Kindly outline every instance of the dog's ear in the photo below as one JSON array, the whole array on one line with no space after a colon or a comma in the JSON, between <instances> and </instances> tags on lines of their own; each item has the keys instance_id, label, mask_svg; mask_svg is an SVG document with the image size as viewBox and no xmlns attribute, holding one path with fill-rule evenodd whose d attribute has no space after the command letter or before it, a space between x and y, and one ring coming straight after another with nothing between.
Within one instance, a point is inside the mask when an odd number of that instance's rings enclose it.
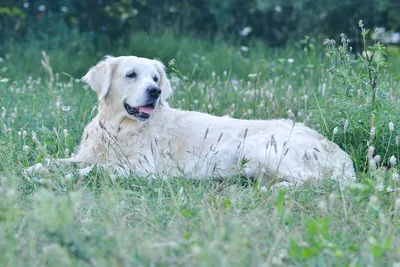
<instances>
[{"instance_id":1,"label":"dog's ear","mask_svg":"<svg viewBox=\"0 0 400 267\"><path fill-rule=\"evenodd\" d=\"M162 103L166 103L166 100L172 95L173 91L169 80L166 74L165 68L164 64L160 61L155 59L154 61L156 65L156 67L160 75L160 79L159 84L161 91L161 99Z\"/></svg>"},{"instance_id":2,"label":"dog's ear","mask_svg":"<svg viewBox=\"0 0 400 267\"><path fill-rule=\"evenodd\" d=\"M115 57L107 56L95 66L91 68L88 72L81 80L85 82L91 86L93 90L97 93L99 100L103 99L107 94L109 90L111 85L111 81L113 73L115 66Z\"/></svg>"}]
</instances>

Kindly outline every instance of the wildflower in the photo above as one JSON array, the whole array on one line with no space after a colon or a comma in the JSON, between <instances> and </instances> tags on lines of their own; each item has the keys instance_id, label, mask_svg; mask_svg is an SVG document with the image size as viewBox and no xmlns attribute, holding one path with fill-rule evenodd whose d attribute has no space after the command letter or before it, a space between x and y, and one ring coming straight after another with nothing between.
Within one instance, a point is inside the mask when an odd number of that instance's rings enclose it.
<instances>
[{"instance_id":1,"label":"wildflower","mask_svg":"<svg viewBox=\"0 0 400 267\"><path fill-rule=\"evenodd\" d=\"M27 134L27 133L24 129L23 134L23 138L25 141Z\"/></svg>"},{"instance_id":2,"label":"wildflower","mask_svg":"<svg viewBox=\"0 0 400 267\"><path fill-rule=\"evenodd\" d=\"M375 118L375 114L372 114L371 119L371 127L374 127Z\"/></svg>"},{"instance_id":3,"label":"wildflower","mask_svg":"<svg viewBox=\"0 0 400 267\"><path fill-rule=\"evenodd\" d=\"M1 120L4 121L6 114L6 109L3 107L2 106L2 111Z\"/></svg>"},{"instance_id":4,"label":"wildflower","mask_svg":"<svg viewBox=\"0 0 400 267\"><path fill-rule=\"evenodd\" d=\"M379 163L381 160L381 156L380 155L376 155L375 154L374 159L376 162L376 163L380 164Z\"/></svg>"},{"instance_id":5,"label":"wildflower","mask_svg":"<svg viewBox=\"0 0 400 267\"><path fill-rule=\"evenodd\" d=\"M257 74L252 73L254 74L249 74L248 77L250 78L257 77Z\"/></svg>"},{"instance_id":6,"label":"wildflower","mask_svg":"<svg viewBox=\"0 0 400 267\"><path fill-rule=\"evenodd\" d=\"M395 207L396 211L398 209L400 209L400 198L396 198L395 203Z\"/></svg>"},{"instance_id":7,"label":"wildflower","mask_svg":"<svg viewBox=\"0 0 400 267\"><path fill-rule=\"evenodd\" d=\"M369 159L368 157L368 164L371 171L375 171L377 167L377 164L374 158L370 157Z\"/></svg>"},{"instance_id":8,"label":"wildflower","mask_svg":"<svg viewBox=\"0 0 400 267\"><path fill-rule=\"evenodd\" d=\"M282 7L278 5L276 6L274 7L276 8L274 8L276 12L281 13L282 11Z\"/></svg>"},{"instance_id":9,"label":"wildflower","mask_svg":"<svg viewBox=\"0 0 400 267\"><path fill-rule=\"evenodd\" d=\"M376 128L375 127L371 127L371 131L370 132L371 138L374 138L376 133Z\"/></svg>"},{"instance_id":10,"label":"wildflower","mask_svg":"<svg viewBox=\"0 0 400 267\"><path fill-rule=\"evenodd\" d=\"M349 123L348 120L349 119L346 119L344 125L344 133L346 133L348 128Z\"/></svg>"},{"instance_id":11,"label":"wildflower","mask_svg":"<svg viewBox=\"0 0 400 267\"><path fill-rule=\"evenodd\" d=\"M324 83L323 82L321 92L322 96L325 96L326 92L326 84Z\"/></svg>"},{"instance_id":12,"label":"wildflower","mask_svg":"<svg viewBox=\"0 0 400 267\"><path fill-rule=\"evenodd\" d=\"M68 12L68 7L64 6L62 6L61 9L61 11L65 13Z\"/></svg>"},{"instance_id":13,"label":"wildflower","mask_svg":"<svg viewBox=\"0 0 400 267\"><path fill-rule=\"evenodd\" d=\"M329 199L328 199L330 207L334 207L338 198L338 197L335 193L331 193L329 196Z\"/></svg>"},{"instance_id":14,"label":"wildflower","mask_svg":"<svg viewBox=\"0 0 400 267\"><path fill-rule=\"evenodd\" d=\"M400 176L397 172L397 170L396 170L392 173L392 177L393 181L397 182L400 181Z\"/></svg>"},{"instance_id":15,"label":"wildflower","mask_svg":"<svg viewBox=\"0 0 400 267\"><path fill-rule=\"evenodd\" d=\"M393 155L392 155L389 160L390 163L393 168L395 165L396 165L397 161L396 157Z\"/></svg>"},{"instance_id":16,"label":"wildflower","mask_svg":"<svg viewBox=\"0 0 400 267\"><path fill-rule=\"evenodd\" d=\"M242 36L247 36L252 30L252 28L250 27L245 27L238 33Z\"/></svg>"},{"instance_id":17,"label":"wildflower","mask_svg":"<svg viewBox=\"0 0 400 267\"><path fill-rule=\"evenodd\" d=\"M65 137L67 137L69 134L67 129L65 129L63 130L64 136Z\"/></svg>"},{"instance_id":18,"label":"wildflower","mask_svg":"<svg viewBox=\"0 0 400 267\"><path fill-rule=\"evenodd\" d=\"M244 52L248 52L249 50L250 49L246 46L240 46L240 50Z\"/></svg>"},{"instance_id":19,"label":"wildflower","mask_svg":"<svg viewBox=\"0 0 400 267\"><path fill-rule=\"evenodd\" d=\"M42 11L41 12L45 11L46 7L45 5L41 5L38 7L38 11Z\"/></svg>"},{"instance_id":20,"label":"wildflower","mask_svg":"<svg viewBox=\"0 0 400 267\"><path fill-rule=\"evenodd\" d=\"M62 106L62 110L66 112L67 112L72 108L69 106Z\"/></svg>"},{"instance_id":21,"label":"wildflower","mask_svg":"<svg viewBox=\"0 0 400 267\"><path fill-rule=\"evenodd\" d=\"M224 72L223 70L223 75L226 76L227 76L228 72L225 70Z\"/></svg>"},{"instance_id":22,"label":"wildflower","mask_svg":"<svg viewBox=\"0 0 400 267\"><path fill-rule=\"evenodd\" d=\"M262 193L266 193L267 191L267 187L266 186L262 186L261 188L260 186L260 192Z\"/></svg>"},{"instance_id":23,"label":"wildflower","mask_svg":"<svg viewBox=\"0 0 400 267\"><path fill-rule=\"evenodd\" d=\"M400 42L400 33L398 32L394 33L391 35L391 41L392 43L396 43Z\"/></svg>"},{"instance_id":24,"label":"wildflower","mask_svg":"<svg viewBox=\"0 0 400 267\"><path fill-rule=\"evenodd\" d=\"M359 28L364 27L363 21L360 19L358 22L358 27L361 27Z\"/></svg>"},{"instance_id":25,"label":"wildflower","mask_svg":"<svg viewBox=\"0 0 400 267\"><path fill-rule=\"evenodd\" d=\"M291 64L294 62L294 59L292 58L288 58L287 61L290 65Z\"/></svg>"},{"instance_id":26,"label":"wildflower","mask_svg":"<svg viewBox=\"0 0 400 267\"><path fill-rule=\"evenodd\" d=\"M320 202L319 200L318 206L317 204L319 210L324 213L327 212L327 206L326 201L322 200Z\"/></svg>"},{"instance_id":27,"label":"wildflower","mask_svg":"<svg viewBox=\"0 0 400 267\"><path fill-rule=\"evenodd\" d=\"M293 90L293 88L290 84L287 89L287 94L286 92L287 96L292 96Z\"/></svg>"},{"instance_id":28,"label":"wildflower","mask_svg":"<svg viewBox=\"0 0 400 267\"><path fill-rule=\"evenodd\" d=\"M17 109L15 106L13 113L11 114L11 118L15 119L17 116Z\"/></svg>"},{"instance_id":29,"label":"wildflower","mask_svg":"<svg viewBox=\"0 0 400 267\"><path fill-rule=\"evenodd\" d=\"M35 144L39 145L40 143L40 142L37 137L36 132L33 131L32 134L32 139Z\"/></svg>"},{"instance_id":30,"label":"wildflower","mask_svg":"<svg viewBox=\"0 0 400 267\"><path fill-rule=\"evenodd\" d=\"M8 130L6 124L3 124L3 134L6 136Z\"/></svg>"},{"instance_id":31,"label":"wildflower","mask_svg":"<svg viewBox=\"0 0 400 267\"><path fill-rule=\"evenodd\" d=\"M25 152L29 150L31 148L29 146L25 145L23 145L23 151L25 151Z\"/></svg>"},{"instance_id":32,"label":"wildflower","mask_svg":"<svg viewBox=\"0 0 400 267\"><path fill-rule=\"evenodd\" d=\"M27 2L26 1L23 5L23 6L25 9L29 7L31 5Z\"/></svg>"},{"instance_id":33,"label":"wildflower","mask_svg":"<svg viewBox=\"0 0 400 267\"><path fill-rule=\"evenodd\" d=\"M215 79L216 73L215 71L212 71L212 78Z\"/></svg>"},{"instance_id":34,"label":"wildflower","mask_svg":"<svg viewBox=\"0 0 400 267\"><path fill-rule=\"evenodd\" d=\"M336 126L333 130L333 135L336 135L338 132L338 127Z\"/></svg>"},{"instance_id":35,"label":"wildflower","mask_svg":"<svg viewBox=\"0 0 400 267\"><path fill-rule=\"evenodd\" d=\"M371 158L373 157L375 150L373 146L370 146L368 150L368 157Z\"/></svg>"},{"instance_id":36,"label":"wildflower","mask_svg":"<svg viewBox=\"0 0 400 267\"><path fill-rule=\"evenodd\" d=\"M70 152L68 148L67 147L64 151L65 156L68 157L69 157L69 154Z\"/></svg>"},{"instance_id":37,"label":"wildflower","mask_svg":"<svg viewBox=\"0 0 400 267\"><path fill-rule=\"evenodd\" d=\"M18 131L17 133L19 137L22 135L21 131Z\"/></svg>"},{"instance_id":38,"label":"wildflower","mask_svg":"<svg viewBox=\"0 0 400 267\"><path fill-rule=\"evenodd\" d=\"M382 184L378 184L376 187L376 189L380 192L382 192L384 189L384 185Z\"/></svg>"},{"instance_id":39,"label":"wildflower","mask_svg":"<svg viewBox=\"0 0 400 267\"><path fill-rule=\"evenodd\" d=\"M394 128L394 123L393 122L389 122L389 128L390 132L393 132Z\"/></svg>"}]
</instances>

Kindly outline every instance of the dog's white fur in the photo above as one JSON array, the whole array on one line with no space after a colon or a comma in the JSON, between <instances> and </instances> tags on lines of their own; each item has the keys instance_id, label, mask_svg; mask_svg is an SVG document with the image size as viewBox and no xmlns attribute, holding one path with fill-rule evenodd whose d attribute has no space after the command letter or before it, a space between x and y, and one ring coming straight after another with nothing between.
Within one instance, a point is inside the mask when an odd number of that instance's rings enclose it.
<instances>
[{"instance_id":1,"label":"dog's white fur","mask_svg":"<svg viewBox=\"0 0 400 267\"><path fill-rule=\"evenodd\" d=\"M120 174L126 171L134 171L142 175L154 177L171 177L176 175L196 179L225 178L237 175L241 175L252 178L276 178L289 183L298 183L310 178L315 179L329 176L341 179L353 179L355 175L352 161L348 155L335 144L301 123L294 123L290 120L241 120L170 108L166 101L171 94L172 90L161 61L131 56L125 57L108 57L90 70L83 78L94 90L99 98L98 114L85 128L79 150L75 157L57 161L61 163L80 163L99 164ZM133 107L145 105L146 89L150 86L158 86L162 91L154 112L148 120L142 121L129 114L124 107L124 102ZM132 71L137 72L137 77L133 79L125 76ZM41 165L27 169L31 171L43 169ZM159 78L155 83L154 77Z\"/></svg>"}]
</instances>

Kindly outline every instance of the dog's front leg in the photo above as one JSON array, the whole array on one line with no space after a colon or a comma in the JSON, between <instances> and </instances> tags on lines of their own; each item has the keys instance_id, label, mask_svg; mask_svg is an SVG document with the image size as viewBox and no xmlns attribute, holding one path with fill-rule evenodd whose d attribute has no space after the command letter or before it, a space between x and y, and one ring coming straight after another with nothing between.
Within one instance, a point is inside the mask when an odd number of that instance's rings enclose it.
<instances>
[{"instance_id":1,"label":"dog's front leg","mask_svg":"<svg viewBox=\"0 0 400 267\"><path fill-rule=\"evenodd\" d=\"M73 156L72 158L62 159L48 160L43 163L39 163L27 168L23 169L23 174L34 174L32 173L46 174L50 172L49 167L54 164L58 167L65 166L70 166L68 165L82 163L75 158Z\"/></svg>"}]
</instances>

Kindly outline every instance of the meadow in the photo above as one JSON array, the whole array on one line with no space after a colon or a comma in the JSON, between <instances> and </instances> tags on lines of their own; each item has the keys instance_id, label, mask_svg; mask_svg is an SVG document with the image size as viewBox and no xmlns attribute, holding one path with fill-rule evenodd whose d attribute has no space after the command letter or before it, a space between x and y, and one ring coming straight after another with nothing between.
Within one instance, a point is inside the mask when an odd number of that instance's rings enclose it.
<instances>
[{"instance_id":1,"label":"meadow","mask_svg":"<svg viewBox=\"0 0 400 267\"><path fill-rule=\"evenodd\" d=\"M0 257L2 266L350 266L400 266L400 181L398 172L400 123L399 109L400 101L400 53L397 47L386 48L372 42L365 48L375 55L361 57L362 49L351 51L352 41L338 35L336 42L312 39L308 37L281 48L268 48L260 41L251 41L245 45L234 42L200 40L193 36L181 37L167 32L161 35L138 33L123 41L112 42L93 35L68 31L56 36L27 37L23 40L5 42L0 60L0 101L1 113L0 146ZM53 158L69 157L77 148L84 127L96 113L96 94L79 80L88 69L106 54L117 55L134 55L164 60L175 93L169 104L174 107L246 119L263 119L295 117L298 122L304 122L341 146L353 159L357 172L357 184L342 184L327 178L320 181L310 181L296 188L271 190L267 181L249 181L241 177L233 177L225 181L194 181L179 177L162 180L147 180L142 177L121 177L113 181L105 170L97 168L85 178L74 175L66 178L65 174L75 170L60 170L47 175L22 176L22 168Z\"/></svg>"}]
</instances>

